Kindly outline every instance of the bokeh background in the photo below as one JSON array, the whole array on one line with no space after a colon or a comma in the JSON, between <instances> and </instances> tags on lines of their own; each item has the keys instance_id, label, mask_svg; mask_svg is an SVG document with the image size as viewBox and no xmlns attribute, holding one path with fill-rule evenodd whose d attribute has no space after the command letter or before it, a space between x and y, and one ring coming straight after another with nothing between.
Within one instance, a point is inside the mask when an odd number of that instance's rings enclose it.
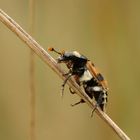
<instances>
[{"instance_id":1,"label":"bokeh background","mask_svg":"<svg viewBox=\"0 0 140 140\"><path fill-rule=\"evenodd\" d=\"M59 50L76 50L83 54L93 61L106 78L109 84L109 100L107 108L107 113L119 126L123 130L134 140L140 140L140 100L139 102L140 96L139 90L140 84L140 28L140 1L136 0L52 0L35 0L35 9L34 36L38 43L42 45L46 51L49 46L53 46ZM66 86L64 98L61 100L60 92L62 81L43 61L35 55L35 79L36 101L36 140L56 140L93 140L119 140L115 133L95 114L93 118L90 118L91 109L85 104L73 108L69 105L76 102L79 98L78 96L69 94L68 88ZM1 23L0 24L0 140L28 140L30 137L30 95L30 77L29 73L30 65L30 50L21 40ZM0 7L25 29L29 33L29 0L0 0ZM52 55L55 59L58 56L52 53Z\"/></svg>"}]
</instances>

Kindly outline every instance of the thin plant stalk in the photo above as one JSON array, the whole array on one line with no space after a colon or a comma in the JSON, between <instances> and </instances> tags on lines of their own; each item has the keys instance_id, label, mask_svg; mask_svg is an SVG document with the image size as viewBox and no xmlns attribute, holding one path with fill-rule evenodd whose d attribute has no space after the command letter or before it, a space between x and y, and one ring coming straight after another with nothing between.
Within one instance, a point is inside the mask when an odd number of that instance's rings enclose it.
<instances>
[{"instance_id":1,"label":"thin plant stalk","mask_svg":"<svg viewBox=\"0 0 140 140\"><path fill-rule=\"evenodd\" d=\"M29 135L30 136L29 140L35 140L36 138L36 131L35 133L36 129L36 101L35 86L35 62L34 53L31 49L30 51L29 58L30 59L29 63L30 61L29 66L29 85L30 83L29 87L30 85L29 89L30 87L29 99L30 105L29 103L30 111L30 117L29 128L30 126L29 130L30 128ZM33 36L34 32L34 28L35 16L35 0L29 0L29 31L32 36Z\"/></svg>"}]
</instances>

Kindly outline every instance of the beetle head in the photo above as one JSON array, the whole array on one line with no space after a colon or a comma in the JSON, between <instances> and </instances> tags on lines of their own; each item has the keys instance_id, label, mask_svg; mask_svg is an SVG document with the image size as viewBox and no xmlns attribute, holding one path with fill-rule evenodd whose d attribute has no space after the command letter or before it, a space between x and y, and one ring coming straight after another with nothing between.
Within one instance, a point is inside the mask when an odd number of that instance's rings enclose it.
<instances>
[{"instance_id":1,"label":"beetle head","mask_svg":"<svg viewBox=\"0 0 140 140\"><path fill-rule=\"evenodd\" d=\"M84 61L87 61L87 58L76 51L68 52L63 51L61 52L56 51L54 48L49 48L50 51L53 51L60 55L57 59L57 62L60 63L65 63L67 66L69 68L73 66L73 64L78 63L80 63Z\"/></svg>"}]
</instances>

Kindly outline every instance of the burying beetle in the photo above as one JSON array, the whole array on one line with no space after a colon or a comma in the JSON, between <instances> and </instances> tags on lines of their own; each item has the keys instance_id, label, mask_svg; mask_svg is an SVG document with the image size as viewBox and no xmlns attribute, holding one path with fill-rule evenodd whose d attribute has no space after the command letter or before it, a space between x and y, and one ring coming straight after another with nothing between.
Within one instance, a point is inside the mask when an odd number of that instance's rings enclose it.
<instances>
[{"instance_id":1,"label":"burying beetle","mask_svg":"<svg viewBox=\"0 0 140 140\"><path fill-rule=\"evenodd\" d=\"M98 72L97 69L93 63L87 58L83 55L76 51L68 52L62 51L64 52L59 52L52 48L47 49L50 51L53 51L60 55L57 59L57 62L60 63L65 63L68 69L69 69L68 73L65 74L65 76L67 76L62 86L62 95L63 97L64 88L67 81L72 75L79 86L83 86L84 89L86 94L92 99L94 98L96 102L95 108L92 111L91 117L92 115L93 117L93 113L97 107L98 105L102 111L105 111L105 106L107 102L107 94L108 88L107 83L104 79L101 73ZM75 103L71 105L74 106L85 102L82 98L80 101ZM74 93L74 92L70 87L70 91L73 95Z\"/></svg>"}]
</instances>

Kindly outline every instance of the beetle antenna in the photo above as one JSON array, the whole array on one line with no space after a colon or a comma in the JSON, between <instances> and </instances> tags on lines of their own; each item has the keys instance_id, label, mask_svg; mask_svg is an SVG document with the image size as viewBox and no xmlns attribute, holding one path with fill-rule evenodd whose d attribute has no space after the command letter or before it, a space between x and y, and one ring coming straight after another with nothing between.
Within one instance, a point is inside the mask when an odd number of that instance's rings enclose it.
<instances>
[{"instance_id":1,"label":"beetle antenna","mask_svg":"<svg viewBox=\"0 0 140 140\"><path fill-rule=\"evenodd\" d=\"M53 51L60 55L61 55L63 54L59 52L52 47L49 47L48 49L49 51Z\"/></svg>"}]
</instances>

